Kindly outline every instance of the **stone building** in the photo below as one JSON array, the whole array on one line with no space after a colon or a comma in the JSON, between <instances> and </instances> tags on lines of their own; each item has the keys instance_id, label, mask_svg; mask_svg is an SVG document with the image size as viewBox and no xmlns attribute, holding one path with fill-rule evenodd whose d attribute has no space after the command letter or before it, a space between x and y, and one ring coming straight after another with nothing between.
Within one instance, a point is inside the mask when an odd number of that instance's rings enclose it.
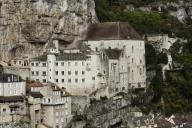
<instances>
[{"instance_id":1,"label":"stone building","mask_svg":"<svg viewBox=\"0 0 192 128\"><path fill-rule=\"evenodd\" d=\"M26 55L25 57L18 57L11 60L10 63L11 66L20 67L25 67L29 65L29 59Z\"/></svg>"},{"instance_id":2,"label":"stone building","mask_svg":"<svg viewBox=\"0 0 192 128\"><path fill-rule=\"evenodd\" d=\"M32 114L31 117L34 117L33 124L37 125L41 123L46 125L47 126L55 128L62 128L66 126L71 120L72 119L71 110L71 97L63 88L59 88L56 84L50 83L46 84L48 85L43 85L43 87L40 83L39 86L37 84L31 85L29 85L30 87L31 92L28 94L31 95L31 101L33 100L32 110L33 112L35 108L35 113L30 113ZM40 109L39 102L40 100L41 102L41 107ZM38 102L36 102L34 100L35 98ZM41 114L41 117L39 117L39 114ZM41 96L42 94L42 98Z\"/></svg>"},{"instance_id":3,"label":"stone building","mask_svg":"<svg viewBox=\"0 0 192 128\"><path fill-rule=\"evenodd\" d=\"M120 22L108 22L106 23L94 24L89 27L88 29L87 36L84 42L91 50L93 54L97 55L98 60L100 60L99 66L100 65L101 65L99 73L107 82L107 85L111 86L111 91L114 92L124 91L126 92L130 89L139 88L143 88L143 90L146 86L146 77L145 54L145 44L141 37L140 36L128 23Z\"/></svg>"},{"instance_id":4,"label":"stone building","mask_svg":"<svg viewBox=\"0 0 192 128\"><path fill-rule=\"evenodd\" d=\"M70 49L59 50L59 44L57 40L50 41L47 47L46 53L41 56L34 58L30 60L30 66L31 70L30 75L31 80L38 80L44 83L48 82L52 82L57 84L61 87L65 87L70 93L77 95L87 95L96 90L105 86L109 86L109 92L114 93L122 91L128 92L129 89L142 88L143 90L146 86L145 48L144 42L140 36L128 23L117 22L93 24L89 27L87 31L86 38L80 42L76 48Z\"/></svg>"},{"instance_id":5,"label":"stone building","mask_svg":"<svg viewBox=\"0 0 192 128\"><path fill-rule=\"evenodd\" d=\"M20 78L22 77L11 74L0 74L0 124L7 123L15 122L17 123L20 121L21 117L25 116L26 112L25 97L25 81Z\"/></svg>"},{"instance_id":6,"label":"stone building","mask_svg":"<svg viewBox=\"0 0 192 128\"><path fill-rule=\"evenodd\" d=\"M29 110L28 112L30 116L30 128L36 128L41 125L42 114L42 110L41 106L43 95L39 92L32 92L28 93L28 110Z\"/></svg>"},{"instance_id":7,"label":"stone building","mask_svg":"<svg viewBox=\"0 0 192 128\"><path fill-rule=\"evenodd\" d=\"M30 63L31 73L30 71L30 76L31 80L38 80L44 83L51 82L58 84L61 87L65 87L70 93L75 94L85 94L90 91L97 85L97 81L94 79L98 76L97 75L93 70L91 72L91 64L95 62L96 61L92 62L90 56L86 54L81 52L80 49L75 49L60 51L58 51L58 47L54 47L59 45L58 44L57 40L56 43L54 40L53 44L48 45L47 48L46 54L43 55L33 59L31 59Z\"/></svg>"}]
</instances>

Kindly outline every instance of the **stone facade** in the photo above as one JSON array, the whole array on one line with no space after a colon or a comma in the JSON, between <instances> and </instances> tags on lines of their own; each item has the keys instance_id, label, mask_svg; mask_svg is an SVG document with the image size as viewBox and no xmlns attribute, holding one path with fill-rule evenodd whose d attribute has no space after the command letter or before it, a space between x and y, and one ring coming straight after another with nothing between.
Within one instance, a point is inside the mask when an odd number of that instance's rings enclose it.
<instances>
[{"instance_id":1,"label":"stone facade","mask_svg":"<svg viewBox=\"0 0 192 128\"><path fill-rule=\"evenodd\" d=\"M99 27L97 31L103 29L110 35L102 38L102 35L98 35L91 32L91 28L88 29L87 34L88 38L84 39L76 49L72 49L68 50L67 49L61 50L58 49L60 46L57 41L49 42L50 44L46 47L48 48L45 54L36 58L30 60L30 65L31 71L30 76L31 80L39 80L45 83L50 81L55 83L62 87L66 88L69 92L75 95L87 95L96 90L102 88L106 86L110 86L108 91L111 93L116 93L122 91L128 92L129 89L142 88L144 89L146 86L146 77L145 56L145 52L144 41L140 37L130 25L126 23L104 23L100 25L103 26L111 26L112 28ZM118 30L115 29L117 28L121 29L125 26L126 30L120 30L118 38ZM109 28L113 30L114 35L111 35L108 32ZM129 31L127 33L122 31ZM125 33L128 35L123 35ZM110 37L112 39L107 39Z\"/></svg>"},{"instance_id":2,"label":"stone facade","mask_svg":"<svg viewBox=\"0 0 192 128\"><path fill-rule=\"evenodd\" d=\"M48 83L48 85L38 86L31 86L31 93L38 93L42 94L41 101L41 109L40 109L38 104L34 104L31 109L37 109L36 112L37 113L32 113L32 117L35 117L36 114L36 118L33 118L37 121L37 119L41 121L40 123L44 124L50 127L57 128L62 128L66 126L71 120L72 119L71 110L71 97L64 89L60 88L56 85L52 83ZM35 122L32 124L37 124L39 123ZM41 117L39 117L39 114L41 114ZM37 97L36 100L38 100Z\"/></svg>"},{"instance_id":3,"label":"stone facade","mask_svg":"<svg viewBox=\"0 0 192 128\"><path fill-rule=\"evenodd\" d=\"M11 74L0 74L0 124L15 122L15 123L19 123L20 119L26 114L25 93L25 81L22 80L21 77Z\"/></svg>"}]
</instances>

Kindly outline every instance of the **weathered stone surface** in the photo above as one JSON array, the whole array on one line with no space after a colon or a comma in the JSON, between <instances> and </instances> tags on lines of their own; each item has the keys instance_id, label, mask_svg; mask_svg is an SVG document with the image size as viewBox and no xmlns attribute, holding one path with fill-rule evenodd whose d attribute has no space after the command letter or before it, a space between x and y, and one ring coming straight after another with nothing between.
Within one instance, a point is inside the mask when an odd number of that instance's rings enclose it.
<instances>
[{"instance_id":1,"label":"weathered stone surface","mask_svg":"<svg viewBox=\"0 0 192 128\"><path fill-rule=\"evenodd\" d=\"M40 53L45 46L46 42L54 36L54 38L58 38L62 40L73 41L73 40L81 37L81 33L86 27L88 23L93 22L97 22L97 20L94 9L95 5L93 0L34 0L0 0L0 58L4 60L8 60L14 57L19 56L22 54L29 54L33 56Z\"/></svg>"}]
</instances>

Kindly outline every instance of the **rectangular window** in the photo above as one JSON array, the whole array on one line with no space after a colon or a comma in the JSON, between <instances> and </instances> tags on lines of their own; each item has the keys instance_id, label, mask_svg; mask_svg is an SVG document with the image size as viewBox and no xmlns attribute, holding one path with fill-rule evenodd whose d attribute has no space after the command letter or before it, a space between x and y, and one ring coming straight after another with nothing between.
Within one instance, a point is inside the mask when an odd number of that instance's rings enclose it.
<instances>
[{"instance_id":1,"label":"rectangular window","mask_svg":"<svg viewBox=\"0 0 192 128\"><path fill-rule=\"evenodd\" d=\"M92 77L92 80L95 80L95 77Z\"/></svg>"},{"instance_id":2,"label":"rectangular window","mask_svg":"<svg viewBox=\"0 0 192 128\"><path fill-rule=\"evenodd\" d=\"M34 74L34 71L31 72L33 77Z\"/></svg>"},{"instance_id":3,"label":"rectangular window","mask_svg":"<svg viewBox=\"0 0 192 128\"><path fill-rule=\"evenodd\" d=\"M86 74L84 73L86 72L82 71L82 75Z\"/></svg>"},{"instance_id":4,"label":"rectangular window","mask_svg":"<svg viewBox=\"0 0 192 128\"><path fill-rule=\"evenodd\" d=\"M46 63L42 63L42 66L45 67L46 67Z\"/></svg>"},{"instance_id":5,"label":"rectangular window","mask_svg":"<svg viewBox=\"0 0 192 128\"><path fill-rule=\"evenodd\" d=\"M58 75L58 71L55 71L55 74Z\"/></svg>"},{"instance_id":6,"label":"rectangular window","mask_svg":"<svg viewBox=\"0 0 192 128\"><path fill-rule=\"evenodd\" d=\"M64 62L61 62L61 65L64 66Z\"/></svg>"},{"instance_id":7,"label":"rectangular window","mask_svg":"<svg viewBox=\"0 0 192 128\"><path fill-rule=\"evenodd\" d=\"M84 66L84 62L82 62L82 66Z\"/></svg>"},{"instance_id":8,"label":"rectangular window","mask_svg":"<svg viewBox=\"0 0 192 128\"><path fill-rule=\"evenodd\" d=\"M36 73L37 77L39 74L39 72L37 70Z\"/></svg>"},{"instance_id":9,"label":"rectangular window","mask_svg":"<svg viewBox=\"0 0 192 128\"><path fill-rule=\"evenodd\" d=\"M68 79L68 83L71 83L71 79Z\"/></svg>"},{"instance_id":10,"label":"rectangular window","mask_svg":"<svg viewBox=\"0 0 192 128\"><path fill-rule=\"evenodd\" d=\"M75 75L78 75L78 71L75 71Z\"/></svg>"},{"instance_id":11,"label":"rectangular window","mask_svg":"<svg viewBox=\"0 0 192 128\"><path fill-rule=\"evenodd\" d=\"M62 75L64 75L64 71L62 71Z\"/></svg>"},{"instance_id":12,"label":"rectangular window","mask_svg":"<svg viewBox=\"0 0 192 128\"><path fill-rule=\"evenodd\" d=\"M31 63L31 66L34 66L34 63Z\"/></svg>"},{"instance_id":13,"label":"rectangular window","mask_svg":"<svg viewBox=\"0 0 192 128\"><path fill-rule=\"evenodd\" d=\"M39 63L36 63L36 66L39 66Z\"/></svg>"},{"instance_id":14,"label":"rectangular window","mask_svg":"<svg viewBox=\"0 0 192 128\"><path fill-rule=\"evenodd\" d=\"M42 74L42 76L46 76L46 71L43 71Z\"/></svg>"},{"instance_id":15,"label":"rectangular window","mask_svg":"<svg viewBox=\"0 0 192 128\"><path fill-rule=\"evenodd\" d=\"M62 79L62 83L64 83L64 79Z\"/></svg>"},{"instance_id":16,"label":"rectangular window","mask_svg":"<svg viewBox=\"0 0 192 128\"><path fill-rule=\"evenodd\" d=\"M83 84L85 81L84 77L82 80Z\"/></svg>"},{"instance_id":17,"label":"rectangular window","mask_svg":"<svg viewBox=\"0 0 192 128\"><path fill-rule=\"evenodd\" d=\"M75 82L78 83L78 79L76 77Z\"/></svg>"},{"instance_id":18,"label":"rectangular window","mask_svg":"<svg viewBox=\"0 0 192 128\"><path fill-rule=\"evenodd\" d=\"M58 66L58 62L55 62L55 66Z\"/></svg>"},{"instance_id":19,"label":"rectangular window","mask_svg":"<svg viewBox=\"0 0 192 128\"><path fill-rule=\"evenodd\" d=\"M54 79L56 80L54 81L58 83L58 79Z\"/></svg>"},{"instance_id":20,"label":"rectangular window","mask_svg":"<svg viewBox=\"0 0 192 128\"><path fill-rule=\"evenodd\" d=\"M134 46L132 46L132 54L134 51Z\"/></svg>"},{"instance_id":21,"label":"rectangular window","mask_svg":"<svg viewBox=\"0 0 192 128\"><path fill-rule=\"evenodd\" d=\"M43 79L43 83L46 83L46 79Z\"/></svg>"},{"instance_id":22,"label":"rectangular window","mask_svg":"<svg viewBox=\"0 0 192 128\"><path fill-rule=\"evenodd\" d=\"M71 71L68 71L68 75L71 75Z\"/></svg>"}]
</instances>

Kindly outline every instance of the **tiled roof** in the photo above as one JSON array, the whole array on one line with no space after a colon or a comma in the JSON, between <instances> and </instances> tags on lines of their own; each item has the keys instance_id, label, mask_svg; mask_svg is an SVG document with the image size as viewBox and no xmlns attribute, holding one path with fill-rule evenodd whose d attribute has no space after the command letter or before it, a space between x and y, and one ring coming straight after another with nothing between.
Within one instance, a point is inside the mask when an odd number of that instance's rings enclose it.
<instances>
[{"instance_id":1,"label":"tiled roof","mask_svg":"<svg viewBox=\"0 0 192 128\"><path fill-rule=\"evenodd\" d=\"M137 33L133 27L127 22L107 22L103 23L98 23L90 25L87 32L86 39L84 40L130 40L128 39L137 40L142 40L141 36Z\"/></svg>"},{"instance_id":2,"label":"tiled roof","mask_svg":"<svg viewBox=\"0 0 192 128\"><path fill-rule=\"evenodd\" d=\"M88 57L89 59L89 57L82 53L61 53L63 54L58 54L60 55L56 56L56 60L60 61L64 60L62 61L67 61L70 60L72 61L75 60L73 61L78 60L86 60ZM33 61L47 61L47 55L43 54L45 55L42 55L38 57L31 59Z\"/></svg>"},{"instance_id":3,"label":"tiled roof","mask_svg":"<svg viewBox=\"0 0 192 128\"><path fill-rule=\"evenodd\" d=\"M32 83L27 83L26 86L26 91L29 92L31 91L31 87L43 87L44 86L40 81L36 81Z\"/></svg>"},{"instance_id":4,"label":"tiled roof","mask_svg":"<svg viewBox=\"0 0 192 128\"><path fill-rule=\"evenodd\" d=\"M3 96L0 96L0 102L13 102L20 101L24 101L24 97L20 96L11 96L7 97Z\"/></svg>"},{"instance_id":5,"label":"tiled roof","mask_svg":"<svg viewBox=\"0 0 192 128\"><path fill-rule=\"evenodd\" d=\"M160 119L156 119L156 124L157 122L158 127L163 128L170 128L174 125L173 124L166 120L162 118L158 118Z\"/></svg>"},{"instance_id":6,"label":"tiled roof","mask_svg":"<svg viewBox=\"0 0 192 128\"><path fill-rule=\"evenodd\" d=\"M104 51L110 60L111 59L119 59L120 56L122 52L122 50L118 49L105 49Z\"/></svg>"},{"instance_id":7,"label":"tiled roof","mask_svg":"<svg viewBox=\"0 0 192 128\"><path fill-rule=\"evenodd\" d=\"M5 82L3 83L10 82L20 82L24 81L21 77L13 74L4 73L0 73L0 82ZM9 80L10 80L10 81L9 82Z\"/></svg>"},{"instance_id":8,"label":"tiled roof","mask_svg":"<svg viewBox=\"0 0 192 128\"><path fill-rule=\"evenodd\" d=\"M63 54L62 54L58 56L57 55L57 60L73 60L71 61L76 60L85 60L89 57L82 53L65 53Z\"/></svg>"}]
</instances>

